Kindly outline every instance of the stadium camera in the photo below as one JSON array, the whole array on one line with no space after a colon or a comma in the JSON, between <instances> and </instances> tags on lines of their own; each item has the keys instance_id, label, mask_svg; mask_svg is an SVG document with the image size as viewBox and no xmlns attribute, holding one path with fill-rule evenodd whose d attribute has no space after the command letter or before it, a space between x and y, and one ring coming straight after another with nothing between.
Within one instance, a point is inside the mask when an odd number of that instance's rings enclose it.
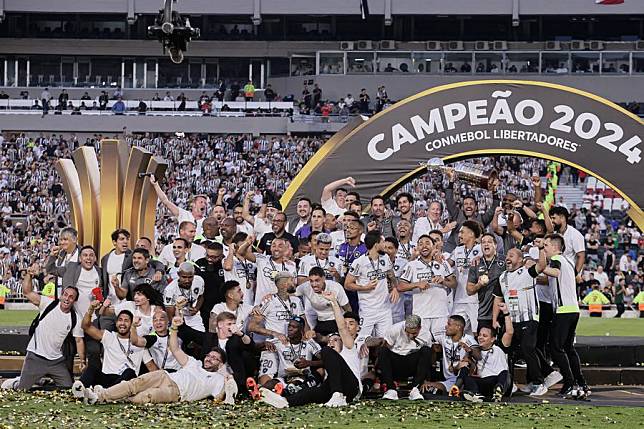
<instances>
[{"instance_id":1,"label":"stadium camera","mask_svg":"<svg viewBox=\"0 0 644 429\"><path fill-rule=\"evenodd\" d=\"M199 29L191 27L189 19L182 17L173 7L177 0L164 0L164 8L160 10L154 25L148 27L148 37L155 38L161 42L163 47L163 52L168 52L172 63L179 64L184 60L184 53L187 49L188 44L193 38L197 38L201 35Z\"/></svg>"}]
</instances>

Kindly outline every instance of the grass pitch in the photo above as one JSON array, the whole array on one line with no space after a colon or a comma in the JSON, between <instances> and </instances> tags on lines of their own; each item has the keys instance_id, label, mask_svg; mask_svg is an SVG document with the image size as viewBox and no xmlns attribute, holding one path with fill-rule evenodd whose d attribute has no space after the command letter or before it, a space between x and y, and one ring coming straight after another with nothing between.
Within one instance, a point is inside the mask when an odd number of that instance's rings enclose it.
<instances>
[{"instance_id":1,"label":"grass pitch","mask_svg":"<svg viewBox=\"0 0 644 429\"><path fill-rule=\"evenodd\" d=\"M234 406L222 406L207 400L191 403L139 406L128 404L118 404L87 406L76 400L67 392L44 392L28 393L1 391L0 396L0 428L157 428L197 427L222 428L326 428L344 426L355 428L418 428L422 427L485 428L497 427L512 428L572 428L583 427L594 428L610 425L614 427L637 427L644 423L642 408L616 407L594 407L583 405L520 404L477 404L434 401L413 402L402 400L395 403L382 401L366 401L340 409L329 409L317 406L300 407L295 409L277 410L263 404L246 401Z\"/></svg>"},{"instance_id":2,"label":"grass pitch","mask_svg":"<svg viewBox=\"0 0 644 429\"><path fill-rule=\"evenodd\" d=\"M609 336L642 336L644 332L644 319L623 318L619 319L611 318L598 318L582 317L576 330L578 336L604 336L608 333ZM0 327L5 326L28 326L36 315L36 311L24 310L0 310Z\"/></svg>"}]
</instances>

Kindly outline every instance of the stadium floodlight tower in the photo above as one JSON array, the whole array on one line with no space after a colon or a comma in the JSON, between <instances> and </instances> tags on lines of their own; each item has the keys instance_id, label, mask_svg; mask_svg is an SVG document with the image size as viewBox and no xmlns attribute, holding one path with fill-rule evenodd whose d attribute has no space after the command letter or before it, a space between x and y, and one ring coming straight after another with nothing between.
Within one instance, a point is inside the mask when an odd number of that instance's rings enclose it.
<instances>
[{"instance_id":1,"label":"stadium floodlight tower","mask_svg":"<svg viewBox=\"0 0 644 429\"><path fill-rule=\"evenodd\" d=\"M163 9L160 10L153 26L148 26L148 37L158 39L162 44L164 53L168 51L171 61L179 65L183 61L184 53L187 49L188 42L200 36L200 29L191 27L188 17L183 19L175 8L177 0L165 0Z\"/></svg>"}]
</instances>

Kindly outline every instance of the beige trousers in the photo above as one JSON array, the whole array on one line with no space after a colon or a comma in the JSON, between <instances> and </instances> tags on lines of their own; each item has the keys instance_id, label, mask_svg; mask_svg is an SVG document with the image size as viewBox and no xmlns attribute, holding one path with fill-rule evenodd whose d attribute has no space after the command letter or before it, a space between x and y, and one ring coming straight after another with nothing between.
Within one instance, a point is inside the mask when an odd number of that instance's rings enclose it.
<instances>
[{"instance_id":1,"label":"beige trousers","mask_svg":"<svg viewBox=\"0 0 644 429\"><path fill-rule=\"evenodd\" d=\"M180 394L178 386L171 379L166 371L158 370L143 375L128 381L124 381L114 386L99 393L99 398L104 401L112 402L127 398L130 402L138 404L153 403L170 403L180 401Z\"/></svg>"}]
</instances>

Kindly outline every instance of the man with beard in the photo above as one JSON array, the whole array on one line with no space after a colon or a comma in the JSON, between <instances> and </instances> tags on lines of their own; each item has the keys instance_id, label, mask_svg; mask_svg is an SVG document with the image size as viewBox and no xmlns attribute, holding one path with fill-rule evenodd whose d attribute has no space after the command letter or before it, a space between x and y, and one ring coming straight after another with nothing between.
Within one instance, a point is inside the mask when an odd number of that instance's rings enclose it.
<instances>
[{"instance_id":1,"label":"man with beard","mask_svg":"<svg viewBox=\"0 0 644 429\"><path fill-rule=\"evenodd\" d=\"M287 232L293 234L305 225L307 225L309 222L311 214L312 204L310 199L306 197L301 197L298 201L296 208L298 218L297 222L291 221L287 224L286 228Z\"/></svg>"},{"instance_id":2,"label":"man with beard","mask_svg":"<svg viewBox=\"0 0 644 429\"><path fill-rule=\"evenodd\" d=\"M290 243L293 250L297 252L299 241L295 236L285 231L285 226L287 221L287 217L285 213L280 211L274 215L271 223L272 227L272 231L264 234L260 240L258 247L261 252L267 253L267 250L270 249L272 241L277 238L285 240Z\"/></svg>"},{"instance_id":3,"label":"man with beard","mask_svg":"<svg viewBox=\"0 0 644 429\"><path fill-rule=\"evenodd\" d=\"M409 222L410 226L410 231L414 231L414 226L417 219L415 214L413 210L414 206L414 200L412 195L408 193L404 192L399 194L396 198L396 202L398 210L400 214L394 217L393 221L393 225L394 229L397 229L398 223L403 219Z\"/></svg>"},{"instance_id":4,"label":"man with beard","mask_svg":"<svg viewBox=\"0 0 644 429\"><path fill-rule=\"evenodd\" d=\"M287 331L289 321L293 316L304 317L304 312L301 300L297 297L292 295L296 292L293 275L287 271L280 271L275 276L275 284L278 291L265 298L257 310L251 317L248 328L249 332L279 340L284 344L288 344ZM305 337L307 340L315 336L315 332L311 332L305 320Z\"/></svg>"},{"instance_id":5,"label":"man with beard","mask_svg":"<svg viewBox=\"0 0 644 429\"><path fill-rule=\"evenodd\" d=\"M252 253L251 247L254 240L254 236L249 236L241 245L238 252L239 255L243 255L248 261L256 263L257 271L257 282L254 305L259 305L267 295L274 294L277 290L275 279L277 273L286 271L291 273L294 278L298 274L295 263L287 259L287 242L280 238L273 239L270 246L270 256L262 253Z\"/></svg>"},{"instance_id":6,"label":"man with beard","mask_svg":"<svg viewBox=\"0 0 644 429\"><path fill-rule=\"evenodd\" d=\"M457 281L457 286L455 291L454 302L452 313L462 316L466 320L465 332L469 334L477 332L478 308L478 297L467 295L467 284L470 270L473 265L475 258L481 257L481 248L476 242L481 233L481 227L477 222L470 220L465 220L459 230L459 241L461 245L455 248L450 257L449 262L455 269Z\"/></svg>"},{"instance_id":7,"label":"man with beard","mask_svg":"<svg viewBox=\"0 0 644 429\"><path fill-rule=\"evenodd\" d=\"M384 197L378 195L371 198L371 215L365 216L362 220L367 226L367 231L377 231L385 237L394 236L394 231L392 219L391 217L386 217L385 212L386 210Z\"/></svg>"},{"instance_id":8,"label":"man with beard","mask_svg":"<svg viewBox=\"0 0 644 429\"><path fill-rule=\"evenodd\" d=\"M474 221L480 224L484 227L487 227L493 219L496 207L500 206L500 200L497 192L497 188L499 183L498 179L493 180L489 185L489 189L492 193L493 200L487 211L483 215L479 214L477 202L473 195L467 195L462 198L462 209L459 208L454 197L454 181L456 177L456 172L452 169L447 169L447 175L449 182L448 186L445 190L445 199L448 212L451 219L456 221L455 230L460 231L462 224L466 221ZM451 234L445 244L446 250L450 251L457 246L457 234Z\"/></svg>"},{"instance_id":9,"label":"man with beard","mask_svg":"<svg viewBox=\"0 0 644 429\"><path fill-rule=\"evenodd\" d=\"M571 263L575 270L577 284L582 281L581 274L583 271L585 260L585 243L584 236L576 229L572 226L568 224L569 214L568 209L557 206L550 209L549 214L544 212L547 229L549 233L555 232L562 236L565 244L562 249L562 253Z\"/></svg>"},{"instance_id":10,"label":"man with beard","mask_svg":"<svg viewBox=\"0 0 644 429\"><path fill-rule=\"evenodd\" d=\"M403 293L412 291L412 312L422 319L422 328L419 335L428 344L440 343L445 333L445 328L449 314L448 310L447 299L449 293L456 285L456 280L454 274L448 264L439 262L434 256L439 251L434 248L433 240L428 235L422 235L418 242L418 248L419 257L407 264L400 278L398 289Z\"/></svg>"},{"instance_id":11,"label":"man with beard","mask_svg":"<svg viewBox=\"0 0 644 429\"><path fill-rule=\"evenodd\" d=\"M83 398L86 387L98 385L105 387L110 387L126 380L130 380L137 377L142 362L144 349L155 341L150 337L140 337L137 333L137 327L141 320L135 320L132 313L127 310L123 310L117 315L116 328L114 332L99 329L91 324L92 315L103 305L98 301L93 301L84 316L81 325L86 334L103 345L103 361L101 367L89 365L72 387L72 392L76 397Z\"/></svg>"},{"instance_id":12,"label":"man with beard","mask_svg":"<svg viewBox=\"0 0 644 429\"><path fill-rule=\"evenodd\" d=\"M203 303L200 309L200 311L204 326L208 326L212 308L217 304L224 301L224 292L223 288L225 276L222 264L223 258L223 248L221 243L206 243L206 257L196 261L197 271L197 275L203 279L204 283Z\"/></svg>"},{"instance_id":13,"label":"man with beard","mask_svg":"<svg viewBox=\"0 0 644 429\"><path fill-rule=\"evenodd\" d=\"M166 279L162 276L160 280L156 281L157 275L156 269L150 265L150 254L145 248L136 248L132 253L132 267L126 270L123 274L120 283L117 277L113 277L111 281L115 289L116 295L119 299L127 299L132 300L132 295L136 287L141 284L148 284L154 288L159 294L163 294L166 286Z\"/></svg>"},{"instance_id":14,"label":"man with beard","mask_svg":"<svg viewBox=\"0 0 644 429\"><path fill-rule=\"evenodd\" d=\"M275 215L281 211L281 204L276 201L265 202L260 209L256 216L252 216L250 213L250 204L254 195L252 192L248 192L245 196L243 204L243 209L242 216L249 224L253 225L253 232L261 239L263 235L272 231L272 222ZM286 219L283 224L286 225Z\"/></svg>"},{"instance_id":15,"label":"man with beard","mask_svg":"<svg viewBox=\"0 0 644 429\"><path fill-rule=\"evenodd\" d=\"M287 393L292 394L300 390L305 386L314 386L318 384L319 375L313 374L316 368L320 367L322 363L319 358L320 346L312 339L304 340L304 319L294 315L289 321L287 331L287 344L274 339L267 340L265 344L266 348L261 354L258 379L259 385L251 377L247 381L247 386L251 391L251 396L257 398L261 396L259 390L259 386L278 392L286 391Z\"/></svg>"},{"instance_id":16,"label":"man with beard","mask_svg":"<svg viewBox=\"0 0 644 429\"><path fill-rule=\"evenodd\" d=\"M225 403L234 405L234 396L237 391L236 386L233 380L222 375L219 371L220 367L226 363L226 353L219 348L210 349L201 362L185 354L179 345L177 331L184 321L178 316L173 319L168 342L168 346L174 358L182 368L172 374L164 370L152 372L106 389L96 386L92 389L81 389L82 395L90 404L109 402L115 402L126 399L135 404L188 402L201 400L211 396L218 400L225 398Z\"/></svg>"},{"instance_id":17,"label":"man with beard","mask_svg":"<svg viewBox=\"0 0 644 429\"><path fill-rule=\"evenodd\" d=\"M172 265L168 266L166 271L168 278L168 282L178 279L178 273L179 267L182 263L187 262L188 242L184 239L179 237L173 240L172 245L172 252L175 259L174 263Z\"/></svg>"},{"instance_id":18,"label":"man with beard","mask_svg":"<svg viewBox=\"0 0 644 429\"><path fill-rule=\"evenodd\" d=\"M515 349L519 349L527 365L527 382L531 385L530 396L540 396L546 393L548 389L545 385L538 355L537 342L539 312L538 307L538 299L535 284L535 279L539 274L533 261L529 261L524 265L523 255L519 249L514 248L509 250L506 259L507 270L502 273L494 289L495 308L493 312L493 328L497 329L501 327L497 319L499 312L499 303L504 302L513 322L515 333L511 343Z\"/></svg>"},{"instance_id":19,"label":"man with beard","mask_svg":"<svg viewBox=\"0 0 644 429\"><path fill-rule=\"evenodd\" d=\"M477 265L473 267L469 270L467 285L466 289L468 296L478 295L478 320L477 318L478 329L484 326L489 327L493 327L493 307L494 299L493 292L498 282L499 277L505 270L506 266L501 257L497 257L496 248L496 241L494 237L491 233L484 233L481 238L482 257L478 261Z\"/></svg>"},{"instance_id":20,"label":"man with beard","mask_svg":"<svg viewBox=\"0 0 644 429\"><path fill-rule=\"evenodd\" d=\"M220 224L226 216L226 210L223 205L219 204L216 204L213 208L210 215L212 217Z\"/></svg>"},{"instance_id":21,"label":"man with beard","mask_svg":"<svg viewBox=\"0 0 644 429\"><path fill-rule=\"evenodd\" d=\"M369 231L365 237L365 245L368 252L354 260L345 280L345 290L354 291L358 293L361 321L361 338L366 338L370 336L382 337L389 328L393 325L391 305L399 300L399 295L396 288L397 282L390 258L384 251L384 241L379 231Z\"/></svg>"},{"instance_id":22,"label":"man with beard","mask_svg":"<svg viewBox=\"0 0 644 429\"><path fill-rule=\"evenodd\" d=\"M234 315L239 329L243 331L253 308L253 306L243 303L243 293L240 284L233 280L225 281L223 288L225 299L225 301L217 304L211 310L209 325L209 332L216 332L216 319L219 314L223 312L227 312Z\"/></svg>"},{"instance_id":23,"label":"man with beard","mask_svg":"<svg viewBox=\"0 0 644 429\"><path fill-rule=\"evenodd\" d=\"M342 229L335 231L331 232L330 235L332 239L332 254L337 257L340 250L340 248L343 243L347 242L348 238L346 232L348 225L353 221L359 221L361 216L356 212L350 211L346 211L341 218ZM360 237L357 238L360 240Z\"/></svg>"},{"instance_id":24,"label":"man with beard","mask_svg":"<svg viewBox=\"0 0 644 429\"><path fill-rule=\"evenodd\" d=\"M313 233L319 233L328 231L325 224L326 222L326 211L321 206L317 205L312 208L310 219L308 224L306 224L301 228L295 232L294 236L299 239L310 238Z\"/></svg>"},{"instance_id":25,"label":"man with beard","mask_svg":"<svg viewBox=\"0 0 644 429\"><path fill-rule=\"evenodd\" d=\"M237 232L242 232L248 234L253 233L253 225L248 222L244 219L243 212L243 205L236 205L233 209L233 217L235 221L236 227Z\"/></svg>"},{"instance_id":26,"label":"man with beard","mask_svg":"<svg viewBox=\"0 0 644 429\"><path fill-rule=\"evenodd\" d=\"M190 211L180 208L168 199L167 195L165 193L161 188L155 176L150 176L150 180L156 192L159 199L163 205L167 207L171 214L176 218L179 225L185 221L190 221L195 224L196 234L199 235L202 233L202 225L206 215L208 201L208 197L204 195L196 195L191 198Z\"/></svg>"},{"instance_id":27,"label":"man with beard","mask_svg":"<svg viewBox=\"0 0 644 429\"><path fill-rule=\"evenodd\" d=\"M397 256L408 261L413 260L417 253L413 250L416 248L416 242L412 240L411 234L412 228L411 223L405 219L400 219L397 224L397 231L398 243L399 243Z\"/></svg>"}]
</instances>

